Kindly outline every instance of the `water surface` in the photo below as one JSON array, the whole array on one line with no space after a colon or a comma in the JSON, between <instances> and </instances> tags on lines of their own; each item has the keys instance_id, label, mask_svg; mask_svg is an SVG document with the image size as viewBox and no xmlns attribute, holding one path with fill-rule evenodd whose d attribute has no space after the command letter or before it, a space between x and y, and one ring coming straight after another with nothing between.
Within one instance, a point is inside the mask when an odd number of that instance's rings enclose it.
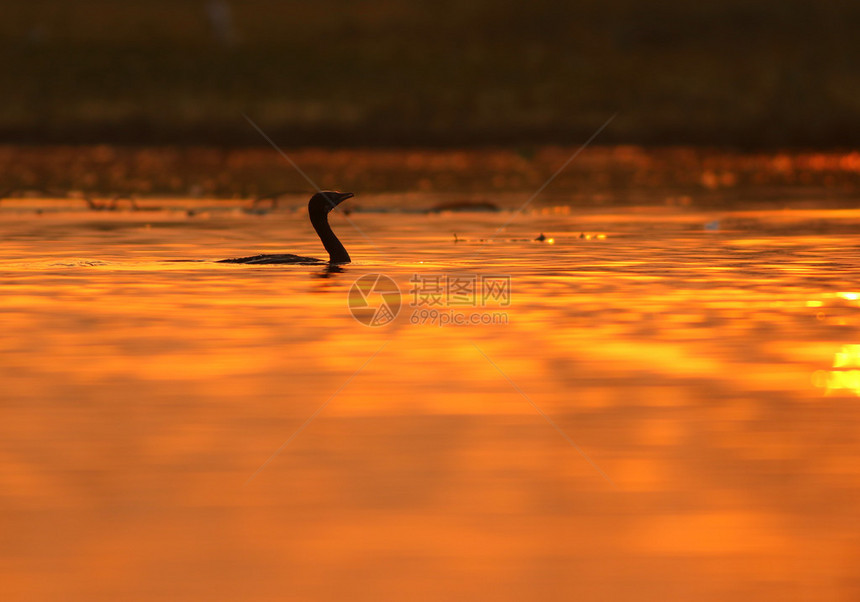
<instances>
[{"instance_id":1,"label":"water surface","mask_svg":"<svg viewBox=\"0 0 860 602\"><path fill-rule=\"evenodd\" d=\"M217 264L211 260L263 251L323 255L301 212L284 209L260 217L198 201L171 201L156 211L97 213L52 205L40 215L19 204L0 213L0 534L0 581L4 599L39 600L727 600L853 600L860 596L860 518L856 509L860 484L860 337L860 210L728 212L631 208L576 213L564 208L482 214L353 213L331 219L356 261L337 273L317 266L249 266ZM413 280L434 277L510 276L511 303L455 308L460 314L505 314L505 324L446 326L413 324ZM366 327L351 316L347 295L357 277L388 274L403 290L401 313L387 326ZM543 232L554 242L532 240Z\"/></svg>"}]
</instances>

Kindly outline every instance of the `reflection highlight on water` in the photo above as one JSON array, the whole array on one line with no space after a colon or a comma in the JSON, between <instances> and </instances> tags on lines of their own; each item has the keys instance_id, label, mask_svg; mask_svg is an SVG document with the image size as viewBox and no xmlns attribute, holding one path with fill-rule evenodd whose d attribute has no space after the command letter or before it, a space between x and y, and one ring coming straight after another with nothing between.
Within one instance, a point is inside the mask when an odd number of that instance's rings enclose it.
<instances>
[{"instance_id":1,"label":"reflection highlight on water","mask_svg":"<svg viewBox=\"0 0 860 602\"><path fill-rule=\"evenodd\" d=\"M310 228L288 213L259 218L225 212L191 218L180 210L94 217L85 213L3 214L0 270L0 581L4 599L540 599L853 600L860 594L855 568L860 560L857 324L860 319L859 212L756 212L721 214L633 209L615 212L540 211L518 218L499 239L482 243L510 214L353 214L374 245L337 223L356 263L343 267L221 265L208 260L254 252L320 253ZM416 274L510 274L512 295L507 325L417 326L409 322L409 280ZM347 301L351 283L366 273L386 273L405 291L400 316L384 328L368 328L351 317ZM533 239L542 231L556 241L552 247ZM704 230L716 218L721 229Z\"/></svg>"}]
</instances>

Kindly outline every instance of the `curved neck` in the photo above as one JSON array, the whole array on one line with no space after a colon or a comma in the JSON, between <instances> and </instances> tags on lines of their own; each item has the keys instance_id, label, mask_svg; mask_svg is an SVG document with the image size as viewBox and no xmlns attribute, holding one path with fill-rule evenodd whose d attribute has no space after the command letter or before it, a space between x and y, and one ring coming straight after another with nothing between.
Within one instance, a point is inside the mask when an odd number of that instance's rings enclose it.
<instances>
[{"instance_id":1,"label":"curved neck","mask_svg":"<svg viewBox=\"0 0 860 602\"><path fill-rule=\"evenodd\" d=\"M310 220L324 247L329 254L329 259L330 263L350 263L351 260L345 248L333 232L328 222L328 212L324 210L316 210L309 206L309 214Z\"/></svg>"}]
</instances>

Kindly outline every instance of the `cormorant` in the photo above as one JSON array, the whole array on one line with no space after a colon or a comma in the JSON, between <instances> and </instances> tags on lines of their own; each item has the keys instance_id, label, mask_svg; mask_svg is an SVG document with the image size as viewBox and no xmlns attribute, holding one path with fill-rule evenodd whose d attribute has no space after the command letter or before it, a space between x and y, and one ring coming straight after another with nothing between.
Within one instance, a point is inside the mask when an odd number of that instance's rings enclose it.
<instances>
[{"instance_id":1,"label":"cormorant","mask_svg":"<svg viewBox=\"0 0 860 602\"><path fill-rule=\"evenodd\" d=\"M348 193L332 191L320 191L312 196L308 204L308 212L311 223L329 255L329 264L341 264L350 263L351 260L345 248L333 232L328 222L328 213L342 202L353 197L353 193ZM248 257L221 260L220 263L261 264L295 264L302 265L326 263L322 260L290 254L265 254Z\"/></svg>"}]
</instances>

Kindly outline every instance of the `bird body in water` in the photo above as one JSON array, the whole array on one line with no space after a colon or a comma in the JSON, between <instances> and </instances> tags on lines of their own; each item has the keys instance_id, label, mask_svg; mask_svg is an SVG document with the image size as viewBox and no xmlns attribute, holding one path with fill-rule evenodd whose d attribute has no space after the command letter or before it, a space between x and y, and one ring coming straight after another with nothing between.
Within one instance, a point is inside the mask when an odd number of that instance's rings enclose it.
<instances>
[{"instance_id":1,"label":"bird body in water","mask_svg":"<svg viewBox=\"0 0 860 602\"><path fill-rule=\"evenodd\" d=\"M308 212L311 223L329 255L329 264L341 264L350 263L351 259L345 248L333 232L328 222L328 213L342 202L353 197L353 193L348 193L332 191L320 191L312 196L308 204ZM306 257L290 254L266 254L254 256L222 260L218 263L234 263L259 265L266 264L312 265L326 263L322 260L310 257Z\"/></svg>"}]
</instances>

